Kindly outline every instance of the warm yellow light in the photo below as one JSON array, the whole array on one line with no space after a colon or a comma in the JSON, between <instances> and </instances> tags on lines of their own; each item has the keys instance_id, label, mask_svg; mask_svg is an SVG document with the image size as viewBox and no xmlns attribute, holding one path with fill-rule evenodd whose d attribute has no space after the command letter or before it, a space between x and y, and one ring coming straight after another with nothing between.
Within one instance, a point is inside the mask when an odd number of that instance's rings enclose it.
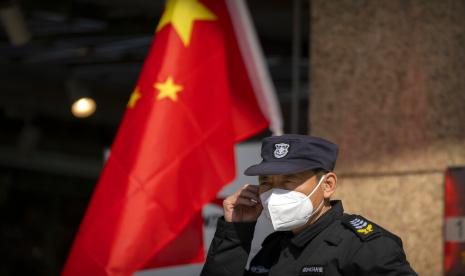
<instances>
[{"instance_id":1,"label":"warm yellow light","mask_svg":"<svg viewBox=\"0 0 465 276\"><path fill-rule=\"evenodd\" d=\"M91 116L95 111L96 109L96 105L95 101L91 98L84 97L79 99L72 104L71 110L74 116L79 118L83 118Z\"/></svg>"}]
</instances>

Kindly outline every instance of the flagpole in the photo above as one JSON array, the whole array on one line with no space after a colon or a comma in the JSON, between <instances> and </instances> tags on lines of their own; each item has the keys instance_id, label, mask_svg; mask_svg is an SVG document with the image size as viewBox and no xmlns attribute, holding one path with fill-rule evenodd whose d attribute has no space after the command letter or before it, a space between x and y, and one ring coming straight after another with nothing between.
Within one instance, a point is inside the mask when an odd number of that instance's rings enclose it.
<instances>
[{"instance_id":1,"label":"flagpole","mask_svg":"<svg viewBox=\"0 0 465 276\"><path fill-rule=\"evenodd\" d=\"M300 107L299 109L300 93L300 68L301 46L301 30L300 26L301 22L301 0L293 0L293 21L292 44L292 90L291 113L291 132L297 134L299 131L299 115Z\"/></svg>"},{"instance_id":2,"label":"flagpole","mask_svg":"<svg viewBox=\"0 0 465 276\"><path fill-rule=\"evenodd\" d=\"M243 56L248 73L251 80L258 103L261 110L270 123L270 129L274 135L279 135L283 134L283 125L281 111L276 94L275 88L273 84L266 65L264 55L260 46L253 24L250 19L250 14L244 0L226 0L226 4L231 15L232 23L238 39L240 49Z\"/></svg>"}]
</instances>

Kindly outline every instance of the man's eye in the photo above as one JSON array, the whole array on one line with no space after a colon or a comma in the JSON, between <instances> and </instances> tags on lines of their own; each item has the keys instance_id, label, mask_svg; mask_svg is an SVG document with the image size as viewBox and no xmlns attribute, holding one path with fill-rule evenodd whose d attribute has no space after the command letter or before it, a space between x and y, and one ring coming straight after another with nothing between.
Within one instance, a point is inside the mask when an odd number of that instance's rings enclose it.
<instances>
[{"instance_id":1,"label":"man's eye","mask_svg":"<svg viewBox=\"0 0 465 276\"><path fill-rule=\"evenodd\" d=\"M292 181L286 181L284 185L285 187L289 189L293 189L301 184L302 183L296 180Z\"/></svg>"},{"instance_id":2,"label":"man's eye","mask_svg":"<svg viewBox=\"0 0 465 276\"><path fill-rule=\"evenodd\" d=\"M271 186L266 184L264 185L260 184L262 185L259 185L259 192L260 194L271 189Z\"/></svg>"}]
</instances>

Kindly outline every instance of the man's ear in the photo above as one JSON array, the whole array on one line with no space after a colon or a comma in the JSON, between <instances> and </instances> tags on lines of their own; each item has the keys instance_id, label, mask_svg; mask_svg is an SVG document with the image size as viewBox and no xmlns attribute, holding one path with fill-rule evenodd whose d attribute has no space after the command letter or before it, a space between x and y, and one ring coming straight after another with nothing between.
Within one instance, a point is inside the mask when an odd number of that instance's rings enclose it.
<instances>
[{"instance_id":1,"label":"man's ear","mask_svg":"<svg viewBox=\"0 0 465 276\"><path fill-rule=\"evenodd\" d=\"M326 174L325 179L324 179L322 184L324 193L324 198L328 200L335 191L337 184L337 177L335 173L334 172L330 172Z\"/></svg>"}]
</instances>

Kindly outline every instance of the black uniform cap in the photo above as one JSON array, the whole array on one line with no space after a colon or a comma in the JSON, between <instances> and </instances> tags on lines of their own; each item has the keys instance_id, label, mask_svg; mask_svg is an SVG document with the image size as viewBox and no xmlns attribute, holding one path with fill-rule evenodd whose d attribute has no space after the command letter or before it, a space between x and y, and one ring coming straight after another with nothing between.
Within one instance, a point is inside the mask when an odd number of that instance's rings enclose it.
<instances>
[{"instance_id":1,"label":"black uniform cap","mask_svg":"<svg viewBox=\"0 0 465 276\"><path fill-rule=\"evenodd\" d=\"M335 165L338 153L338 146L324 139L307 135L287 134L280 136L273 136L263 139L261 151L262 162L258 164L251 166L245 170L244 174L249 176L256 175L267 175L290 174L298 173L308 170L316 170L320 169L326 171L330 171L334 170Z\"/></svg>"}]
</instances>

